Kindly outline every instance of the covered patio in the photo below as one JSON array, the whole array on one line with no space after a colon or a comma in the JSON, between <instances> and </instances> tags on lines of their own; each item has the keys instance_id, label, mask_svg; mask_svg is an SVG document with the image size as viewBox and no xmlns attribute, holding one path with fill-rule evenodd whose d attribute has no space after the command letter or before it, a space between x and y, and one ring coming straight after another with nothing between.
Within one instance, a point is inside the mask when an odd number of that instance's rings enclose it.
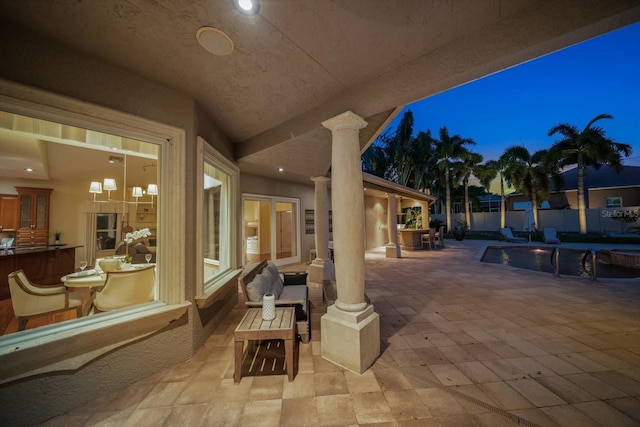
<instances>
[{"instance_id":1,"label":"covered patio","mask_svg":"<svg viewBox=\"0 0 640 427\"><path fill-rule=\"evenodd\" d=\"M246 309L242 299L193 358L50 421L45 425L242 425L314 425L330 426L363 425L467 426L538 425L546 426L637 425L640 421L640 292L636 280L602 279L595 284L586 279L563 277L557 280L551 275L478 262L480 251L489 242L447 240L445 250L404 253L402 258L386 258L384 248L366 252L366 293L380 317L381 355L362 376L342 369L321 358L320 319L325 312L320 283L309 283L312 306L312 341L299 346L297 373L293 382L288 382L286 375L244 376L237 386L233 380L233 331Z\"/></svg>"}]
</instances>

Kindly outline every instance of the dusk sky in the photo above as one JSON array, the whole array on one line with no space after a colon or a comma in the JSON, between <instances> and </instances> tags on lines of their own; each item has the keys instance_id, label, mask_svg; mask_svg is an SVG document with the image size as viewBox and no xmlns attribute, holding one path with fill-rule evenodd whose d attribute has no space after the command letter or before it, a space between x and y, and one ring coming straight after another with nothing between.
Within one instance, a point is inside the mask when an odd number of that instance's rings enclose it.
<instances>
[{"instance_id":1,"label":"dusk sky","mask_svg":"<svg viewBox=\"0 0 640 427\"><path fill-rule=\"evenodd\" d=\"M633 151L624 164L640 166L640 24L635 24L599 37L497 73L407 106L414 114L414 134L429 129L436 138L441 126L447 126L450 134L473 139L477 144L470 149L483 155L486 160L497 159L507 147L517 144L525 145L531 153L539 149L549 148L559 136L547 137L549 129L560 123L569 123L582 130L591 119L602 113L611 114L615 119L598 121L607 136L616 141L632 145ZM403 110L389 126L395 129L403 115Z\"/></svg>"}]
</instances>

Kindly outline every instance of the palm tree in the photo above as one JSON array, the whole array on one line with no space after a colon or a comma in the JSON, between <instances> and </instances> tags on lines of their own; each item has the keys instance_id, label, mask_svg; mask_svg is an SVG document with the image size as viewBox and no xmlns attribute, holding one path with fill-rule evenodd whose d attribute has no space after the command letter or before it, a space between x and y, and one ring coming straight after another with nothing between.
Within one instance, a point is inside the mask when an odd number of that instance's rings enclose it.
<instances>
[{"instance_id":1,"label":"palm tree","mask_svg":"<svg viewBox=\"0 0 640 427\"><path fill-rule=\"evenodd\" d=\"M362 168L365 171L405 186L417 189L424 189L429 187L432 164L433 143L430 131L418 133L416 137L412 137L413 129L413 113L409 110L404 115L395 131L388 130L381 134L372 145L363 154L361 158Z\"/></svg>"},{"instance_id":2,"label":"palm tree","mask_svg":"<svg viewBox=\"0 0 640 427\"><path fill-rule=\"evenodd\" d=\"M495 178L499 176L500 184L500 195L501 199L500 208L500 228L504 228L506 225L506 213L505 190L505 172L507 168L508 159L503 155L497 160L493 160L487 161L484 165L480 165L474 170L474 174L478 177L482 186L488 191L491 183Z\"/></svg>"},{"instance_id":3,"label":"palm tree","mask_svg":"<svg viewBox=\"0 0 640 427\"><path fill-rule=\"evenodd\" d=\"M431 184L437 177L435 175L436 169L435 162L433 138L429 129L426 132L420 131L413 141L413 159L414 167L413 188L420 190L431 190Z\"/></svg>"},{"instance_id":4,"label":"palm tree","mask_svg":"<svg viewBox=\"0 0 640 427\"><path fill-rule=\"evenodd\" d=\"M508 147L500 158L506 161L504 175L507 181L513 185L517 191L521 192L528 197L531 202L534 217L535 229L538 229L538 201L545 200L550 195L550 179L559 184L558 167L548 150L541 150L537 151L532 154L522 145Z\"/></svg>"},{"instance_id":5,"label":"palm tree","mask_svg":"<svg viewBox=\"0 0 640 427\"><path fill-rule=\"evenodd\" d=\"M435 145L435 152L437 160L437 166L441 173L444 173L445 181L446 213L446 219L448 230L451 231L451 180L450 176L453 163L462 159L462 158L468 150L464 145L476 145L472 139L462 137L458 135L450 136L446 127L441 127L439 134L439 139L434 141Z\"/></svg>"},{"instance_id":6,"label":"palm tree","mask_svg":"<svg viewBox=\"0 0 640 427\"><path fill-rule=\"evenodd\" d=\"M588 209L587 191L585 187L586 166L593 166L596 170L605 164L613 167L619 172L622 166L622 155L628 157L632 150L630 145L616 142L605 136L604 130L597 126L592 126L598 121L604 119L614 119L610 114L600 114L592 119L581 132L571 124L559 124L550 129L548 133L549 137L557 133L563 137L551 146L551 153L558 158L560 167L577 164L577 191L579 218L580 233L585 235L587 231L586 220L586 209Z\"/></svg>"},{"instance_id":7,"label":"palm tree","mask_svg":"<svg viewBox=\"0 0 640 427\"><path fill-rule=\"evenodd\" d=\"M414 169L413 161L413 136L412 138L414 120L412 112L408 109L403 116L396 130L394 137L389 139L387 145L388 156L391 161L390 178L394 181L406 187Z\"/></svg>"},{"instance_id":8,"label":"palm tree","mask_svg":"<svg viewBox=\"0 0 640 427\"><path fill-rule=\"evenodd\" d=\"M361 166L363 171L367 172L380 177L386 177L387 171L390 165L386 155L385 148L380 141L384 140L385 134L379 136L377 140L361 155Z\"/></svg>"},{"instance_id":9,"label":"palm tree","mask_svg":"<svg viewBox=\"0 0 640 427\"><path fill-rule=\"evenodd\" d=\"M465 215L465 220L468 228L470 229L471 225L471 219L469 206L469 180L473 172L483 160L483 156L477 153L471 151L467 151L461 155L461 160L457 165L458 175L464 187Z\"/></svg>"}]
</instances>

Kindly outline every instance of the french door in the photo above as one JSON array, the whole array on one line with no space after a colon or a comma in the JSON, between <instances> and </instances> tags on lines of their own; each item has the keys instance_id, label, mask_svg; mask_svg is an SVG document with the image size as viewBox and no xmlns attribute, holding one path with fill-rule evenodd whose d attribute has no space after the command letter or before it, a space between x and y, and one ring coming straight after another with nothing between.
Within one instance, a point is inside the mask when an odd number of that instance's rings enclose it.
<instances>
[{"instance_id":1,"label":"french door","mask_svg":"<svg viewBox=\"0 0 640 427\"><path fill-rule=\"evenodd\" d=\"M284 265L300 262L300 226L299 199L254 195L243 195L243 256L245 264L265 260L271 260L277 265Z\"/></svg>"}]
</instances>

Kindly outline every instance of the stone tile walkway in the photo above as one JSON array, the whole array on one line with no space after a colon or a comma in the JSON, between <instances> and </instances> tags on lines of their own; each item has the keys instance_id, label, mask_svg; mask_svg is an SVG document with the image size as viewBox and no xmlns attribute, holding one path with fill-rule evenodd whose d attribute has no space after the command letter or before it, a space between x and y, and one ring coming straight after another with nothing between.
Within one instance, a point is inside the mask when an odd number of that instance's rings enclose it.
<instances>
[{"instance_id":1,"label":"stone tile walkway","mask_svg":"<svg viewBox=\"0 0 640 427\"><path fill-rule=\"evenodd\" d=\"M102 425L275 426L506 426L510 425L573 426L640 426L640 280L601 280L594 285L590 280L565 277L557 279L551 275L478 262L481 242L446 242L444 250L404 252L402 259L386 259L381 251L368 252L366 264L366 292L380 317L382 353L371 369L360 376L337 367L320 357L320 318L324 313L320 284L310 284L312 307L312 342L300 345L297 378L289 384L285 376L243 377L239 384L233 384L233 330L245 311L243 304L237 306L193 359L132 385L125 389L49 421L48 426Z\"/></svg>"}]
</instances>

